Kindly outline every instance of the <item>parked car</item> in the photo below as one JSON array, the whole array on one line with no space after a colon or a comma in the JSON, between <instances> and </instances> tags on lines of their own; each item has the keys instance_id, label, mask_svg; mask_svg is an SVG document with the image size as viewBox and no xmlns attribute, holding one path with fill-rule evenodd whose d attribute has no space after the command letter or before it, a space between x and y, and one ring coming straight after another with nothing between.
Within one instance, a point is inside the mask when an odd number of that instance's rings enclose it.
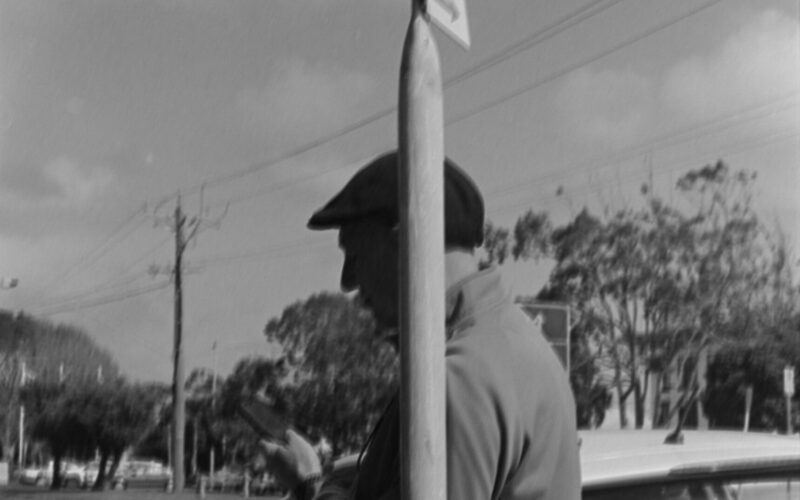
<instances>
[{"instance_id":1,"label":"parked car","mask_svg":"<svg viewBox=\"0 0 800 500\"><path fill-rule=\"evenodd\" d=\"M86 466L74 463L63 463L61 468L62 472L61 474L62 484L63 487L70 487L81 488L85 487L86 479L85 467Z\"/></svg>"},{"instance_id":2,"label":"parked car","mask_svg":"<svg viewBox=\"0 0 800 500\"><path fill-rule=\"evenodd\" d=\"M43 466L30 466L23 469L20 473L18 479L21 484L28 484L43 487L51 486L53 479L53 470L54 464L52 460ZM83 486L84 482L84 471L83 466L75 463L63 461L61 465L61 474L62 486L79 488Z\"/></svg>"},{"instance_id":3,"label":"parked car","mask_svg":"<svg viewBox=\"0 0 800 500\"><path fill-rule=\"evenodd\" d=\"M210 491L230 492L243 490L244 481L244 471L231 469L224 467L210 476L208 486Z\"/></svg>"},{"instance_id":4,"label":"parked car","mask_svg":"<svg viewBox=\"0 0 800 500\"><path fill-rule=\"evenodd\" d=\"M800 436L789 436L763 433L711 430L684 430L675 444L666 444L667 430L579 431L583 500L800 500ZM353 482L357 469L357 455L350 455L336 461L328 478L346 489Z\"/></svg>"},{"instance_id":5,"label":"parked car","mask_svg":"<svg viewBox=\"0 0 800 500\"><path fill-rule=\"evenodd\" d=\"M23 468L18 477L18 481L22 484L33 485L42 487L49 486L52 481L52 466L32 466L34 465Z\"/></svg>"},{"instance_id":6,"label":"parked car","mask_svg":"<svg viewBox=\"0 0 800 500\"><path fill-rule=\"evenodd\" d=\"M118 490L131 489L158 489L165 490L169 489L172 479L172 474L169 468L156 461L149 461L133 460L121 465L111 482L113 488Z\"/></svg>"},{"instance_id":7,"label":"parked car","mask_svg":"<svg viewBox=\"0 0 800 500\"><path fill-rule=\"evenodd\" d=\"M250 488L249 490L251 495L257 495L261 496L274 494L280 491L280 489L273 476L266 472L259 474L250 479Z\"/></svg>"},{"instance_id":8,"label":"parked car","mask_svg":"<svg viewBox=\"0 0 800 500\"><path fill-rule=\"evenodd\" d=\"M83 488L89 488L93 487L99 474L99 464L94 462L93 462L86 465L84 471L84 481Z\"/></svg>"}]
</instances>

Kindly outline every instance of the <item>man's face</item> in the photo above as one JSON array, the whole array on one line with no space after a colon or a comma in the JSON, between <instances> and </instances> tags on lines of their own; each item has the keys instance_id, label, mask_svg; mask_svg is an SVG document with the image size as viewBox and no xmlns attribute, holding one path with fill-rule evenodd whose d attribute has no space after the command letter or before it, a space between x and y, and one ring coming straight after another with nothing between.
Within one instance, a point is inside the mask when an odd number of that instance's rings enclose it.
<instances>
[{"instance_id":1,"label":"man's face","mask_svg":"<svg viewBox=\"0 0 800 500\"><path fill-rule=\"evenodd\" d=\"M397 229L388 226L383 220L375 218L366 218L343 225L340 229L339 243L345 255L341 278L341 289L345 292L357 291L362 303L371 310L379 325L385 327L396 327L398 322L398 278L399 270Z\"/></svg>"}]
</instances>

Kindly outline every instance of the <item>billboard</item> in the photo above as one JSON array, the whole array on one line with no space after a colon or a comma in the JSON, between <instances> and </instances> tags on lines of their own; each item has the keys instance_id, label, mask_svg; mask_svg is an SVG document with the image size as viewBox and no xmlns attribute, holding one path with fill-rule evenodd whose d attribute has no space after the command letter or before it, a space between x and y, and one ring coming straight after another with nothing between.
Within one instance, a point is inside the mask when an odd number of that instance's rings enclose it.
<instances>
[{"instance_id":1,"label":"billboard","mask_svg":"<svg viewBox=\"0 0 800 500\"><path fill-rule=\"evenodd\" d=\"M543 333L555 351L567 371L569 372L570 366L569 351L570 353L570 321L569 306L566 304L560 303L529 301L518 301L519 305L533 321L539 323Z\"/></svg>"}]
</instances>

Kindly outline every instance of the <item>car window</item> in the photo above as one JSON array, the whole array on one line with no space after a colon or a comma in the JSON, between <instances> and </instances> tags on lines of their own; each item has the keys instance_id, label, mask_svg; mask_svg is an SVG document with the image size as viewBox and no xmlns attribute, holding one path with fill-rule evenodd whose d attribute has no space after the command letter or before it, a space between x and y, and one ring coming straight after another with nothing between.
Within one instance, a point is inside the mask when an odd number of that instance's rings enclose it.
<instances>
[{"instance_id":1,"label":"car window","mask_svg":"<svg viewBox=\"0 0 800 500\"><path fill-rule=\"evenodd\" d=\"M779 480L774 479L762 480L757 479L714 481L697 481L658 483L618 486L610 486L595 490L584 491L583 500L800 500L800 478L788 478Z\"/></svg>"},{"instance_id":2,"label":"car window","mask_svg":"<svg viewBox=\"0 0 800 500\"><path fill-rule=\"evenodd\" d=\"M774 480L731 482L727 485L727 489L731 494L731 498L735 500L800 500L800 479L797 478L782 480Z\"/></svg>"},{"instance_id":3,"label":"car window","mask_svg":"<svg viewBox=\"0 0 800 500\"><path fill-rule=\"evenodd\" d=\"M601 490L585 491L583 495L584 500L705 500L709 498L703 484L699 483L656 483L606 487Z\"/></svg>"}]
</instances>

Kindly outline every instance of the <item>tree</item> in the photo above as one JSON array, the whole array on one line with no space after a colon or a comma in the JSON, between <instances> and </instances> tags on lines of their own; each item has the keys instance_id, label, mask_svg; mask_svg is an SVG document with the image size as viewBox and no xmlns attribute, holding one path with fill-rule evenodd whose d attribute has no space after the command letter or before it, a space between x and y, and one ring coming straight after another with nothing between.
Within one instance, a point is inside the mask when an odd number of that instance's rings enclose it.
<instances>
[{"instance_id":1,"label":"tree","mask_svg":"<svg viewBox=\"0 0 800 500\"><path fill-rule=\"evenodd\" d=\"M571 366L569 376L576 404L577 424L579 428L598 428L603 422L608 408L611 402L611 395L603 380L596 358L596 336L601 326L594 324L596 318L579 310L573 310L571 314L570 337L570 354ZM536 297L536 301L568 303L567 297L561 289L548 285L543 288Z\"/></svg>"},{"instance_id":2,"label":"tree","mask_svg":"<svg viewBox=\"0 0 800 500\"><path fill-rule=\"evenodd\" d=\"M483 246L485 254L481 261L482 267L487 267L492 264L496 263L502 265L509 254L510 235L507 229L494 225L491 221L487 221L484 227L484 241Z\"/></svg>"},{"instance_id":3,"label":"tree","mask_svg":"<svg viewBox=\"0 0 800 500\"><path fill-rule=\"evenodd\" d=\"M331 443L333 456L360 449L394 393L398 383L397 355L390 345L375 335L376 327L370 313L342 294L320 293L286 308L280 317L271 319L265 329L266 339L279 344L283 351L283 360L287 375L285 388L288 413L302 431L315 439L325 438Z\"/></svg>"},{"instance_id":4,"label":"tree","mask_svg":"<svg viewBox=\"0 0 800 500\"><path fill-rule=\"evenodd\" d=\"M246 461L249 457L251 448L259 439L253 430L236 414L236 407L240 402L259 396L269 401L277 412L286 415L294 425L298 423L290 414L291 404L287 401L288 396L284 387L288 373L282 360L253 357L239 360L232 373L224 381L213 411L208 400L208 412L202 414L200 424L208 437L209 445L214 447L216 456L223 461L238 463Z\"/></svg>"},{"instance_id":5,"label":"tree","mask_svg":"<svg viewBox=\"0 0 800 500\"><path fill-rule=\"evenodd\" d=\"M0 317L0 367L5 375L2 379L2 393L7 404L0 407L0 418L4 423L4 438L5 454L9 455L13 430L18 423L16 417L21 388L23 367L28 381L33 380L46 384L64 384L68 387L78 387L101 378L112 380L118 376L118 369L111 355L95 343L86 332L76 327L63 324L55 324L21 313L17 314L3 313Z\"/></svg>"},{"instance_id":6,"label":"tree","mask_svg":"<svg viewBox=\"0 0 800 500\"><path fill-rule=\"evenodd\" d=\"M157 423L155 411L159 396L149 385L129 384L121 380L108 383L98 384L78 395L78 402L84 409L80 419L88 431L100 454L99 474L93 489L102 490L107 487L107 479L114 476L124 451L142 439ZM109 459L111 463L107 470Z\"/></svg>"},{"instance_id":7,"label":"tree","mask_svg":"<svg viewBox=\"0 0 800 500\"><path fill-rule=\"evenodd\" d=\"M626 208L597 218L584 209L570 223L551 231L550 247L540 243L548 228L531 211L519 218L514 233L514 258L526 258L548 252L556 261L548 287L560 290L589 329L586 333L599 360L605 361L620 404L621 425L627 427L626 400L633 396L635 427L642 427L650 377L659 377L664 370L680 371L692 384L699 384L695 366L700 352L724 340L764 330L754 318L774 316L780 303L783 318L796 302L773 299L787 296L786 251L777 251L771 233L759 221L751 205L751 189L755 176L744 172L732 173L723 161L691 171L679 180L678 187L689 202L688 214L666 204L643 188L647 203L640 209Z\"/></svg>"},{"instance_id":8,"label":"tree","mask_svg":"<svg viewBox=\"0 0 800 500\"><path fill-rule=\"evenodd\" d=\"M753 391L750 428L754 429L772 431L780 429L785 431L785 398L783 392L782 372L785 365L792 362L796 365L800 358L789 359L781 345L762 338L747 343L739 342L731 342L719 348L710 364L708 372L708 385L703 403L706 413L714 427L742 428L745 414L745 391L749 386ZM800 420L795 412L794 417L796 426Z\"/></svg>"},{"instance_id":9,"label":"tree","mask_svg":"<svg viewBox=\"0 0 800 500\"><path fill-rule=\"evenodd\" d=\"M21 398L26 407L31 418L30 422L31 434L34 438L43 440L48 446L53 458L53 479L50 488L58 490L61 486L61 461L68 452L75 456L87 458L91 455L92 446L91 435L81 418L85 409L81 404L75 388L64 387L60 384L41 381L35 381L22 389Z\"/></svg>"}]
</instances>

